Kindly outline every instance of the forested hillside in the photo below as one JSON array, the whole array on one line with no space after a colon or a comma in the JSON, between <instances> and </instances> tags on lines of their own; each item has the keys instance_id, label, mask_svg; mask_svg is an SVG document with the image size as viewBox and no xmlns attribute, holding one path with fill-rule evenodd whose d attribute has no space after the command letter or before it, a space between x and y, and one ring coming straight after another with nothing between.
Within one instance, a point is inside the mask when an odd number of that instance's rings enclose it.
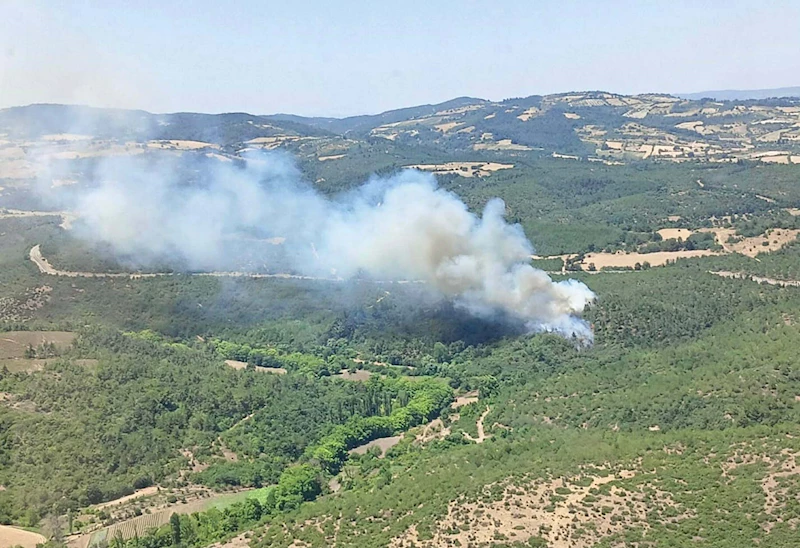
<instances>
[{"instance_id":1,"label":"forested hillside","mask_svg":"<svg viewBox=\"0 0 800 548\"><path fill-rule=\"evenodd\" d=\"M0 523L41 532L55 546L128 548L318 546L578 546L795 547L800 523L800 360L800 208L800 179L793 125L800 108L792 100L693 102L659 95L630 97L594 92L490 102L468 98L353 119L308 119L291 116L156 114L40 105L0 112L0 374ZM364 183L373 173L390 174L409 166L435 173L439 184L477 213L495 196L505 200L508 220L519 223L536 250L530 261L558 281L574 277L598 296L585 312L594 342L536 331L501 316L481 316L411 280L303 276L287 257L291 235L249 234L226 245L231 272L189 270L179 258L144 264L82 234L80 220L60 206L121 163L138 169L169 160L185 189L207 185L221 162L238 169L252 152L289 153L307 183L334 200ZM749 147L722 137L732 126Z\"/></svg>"}]
</instances>

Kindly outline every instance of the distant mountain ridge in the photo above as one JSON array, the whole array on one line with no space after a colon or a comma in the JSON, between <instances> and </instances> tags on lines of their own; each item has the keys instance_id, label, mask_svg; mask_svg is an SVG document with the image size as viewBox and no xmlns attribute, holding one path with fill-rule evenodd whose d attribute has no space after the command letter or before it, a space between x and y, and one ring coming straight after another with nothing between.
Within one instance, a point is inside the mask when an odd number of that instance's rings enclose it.
<instances>
[{"instance_id":1,"label":"distant mountain ridge","mask_svg":"<svg viewBox=\"0 0 800 548\"><path fill-rule=\"evenodd\" d=\"M288 114L280 114L268 115L269 118L296 122L327 130L336 133L344 134L351 131L368 130L378 126L431 115L444 110L473 105L481 105L490 102L484 99L468 97L461 97L437 104L429 104L395 109L372 115L359 115L342 118L326 117L306 117Z\"/></svg>"},{"instance_id":2,"label":"distant mountain ridge","mask_svg":"<svg viewBox=\"0 0 800 548\"><path fill-rule=\"evenodd\" d=\"M795 97L800 97L800 86L790 87L752 90L716 90L687 93L679 93L674 95L684 99L693 100L698 100L708 98L725 101L734 100L760 100L772 98Z\"/></svg>"},{"instance_id":3,"label":"distant mountain ridge","mask_svg":"<svg viewBox=\"0 0 800 548\"><path fill-rule=\"evenodd\" d=\"M375 114L342 118L301 116L289 114L257 115L245 113L204 114L200 113L153 114L141 111L62 105L33 105L0 110L0 132L6 140L59 142L75 138L138 143L148 150L160 147L215 147L232 158L239 158L251 151L280 149L301 157L344 165L348 161L374 164L374 154L384 157L386 170L399 165L420 165L433 158L456 156L470 162L501 159L512 164L525 158L541 156L615 164L644 160L729 162L746 161L800 165L800 98L775 98L720 101L712 98L686 99L663 93L624 95L600 91L589 91L511 98L495 101L463 96L442 103L413 106ZM770 96L800 88L762 91ZM193 144L167 143L163 141L189 141Z\"/></svg>"}]
</instances>

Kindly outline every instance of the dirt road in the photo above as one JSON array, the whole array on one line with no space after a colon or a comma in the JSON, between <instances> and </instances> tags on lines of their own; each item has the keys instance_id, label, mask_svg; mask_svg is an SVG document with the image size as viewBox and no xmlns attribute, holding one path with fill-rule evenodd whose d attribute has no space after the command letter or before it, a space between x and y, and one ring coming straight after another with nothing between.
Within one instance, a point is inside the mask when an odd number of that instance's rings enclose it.
<instances>
[{"instance_id":1,"label":"dirt road","mask_svg":"<svg viewBox=\"0 0 800 548\"><path fill-rule=\"evenodd\" d=\"M476 438L465 432L463 433L466 438L478 444L482 443L491 436L487 436L485 432L484 422L486 418L490 412L490 408L488 404L485 410L478 419L476 424L478 436Z\"/></svg>"},{"instance_id":2,"label":"dirt road","mask_svg":"<svg viewBox=\"0 0 800 548\"><path fill-rule=\"evenodd\" d=\"M89 278L128 278L133 279L162 277L175 275L171 273L99 273L79 271L71 271L55 269L41 253L40 243L31 248L29 255L30 260L35 264L41 273L55 276ZM202 272L191 274L197 276L223 277L264 278L293 279L328 281L342 281L342 278L330 278L306 276L284 273L267 274L236 272Z\"/></svg>"},{"instance_id":3,"label":"dirt road","mask_svg":"<svg viewBox=\"0 0 800 548\"><path fill-rule=\"evenodd\" d=\"M752 275L740 272L720 271L712 271L708 273L726 278L739 279L748 279L757 283L765 283L771 285L775 285L783 287L800 287L800 280L779 280L777 279Z\"/></svg>"}]
</instances>

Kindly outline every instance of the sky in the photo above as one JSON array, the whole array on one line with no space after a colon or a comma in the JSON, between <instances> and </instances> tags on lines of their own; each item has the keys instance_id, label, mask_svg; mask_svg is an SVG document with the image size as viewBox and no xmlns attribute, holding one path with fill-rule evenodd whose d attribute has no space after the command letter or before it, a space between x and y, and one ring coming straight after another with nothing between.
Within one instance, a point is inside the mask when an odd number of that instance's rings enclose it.
<instances>
[{"instance_id":1,"label":"sky","mask_svg":"<svg viewBox=\"0 0 800 548\"><path fill-rule=\"evenodd\" d=\"M800 0L682 0L658 1L577 0L469 1L430 0L380 1L158 0L0 0L0 107L46 102L143 109L153 112L210 112L291 113L310 116L349 116L469 96L493 100L566 91L601 90L627 94L647 92L689 92L719 89L760 89L800 85Z\"/></svg>"}]
</instances>

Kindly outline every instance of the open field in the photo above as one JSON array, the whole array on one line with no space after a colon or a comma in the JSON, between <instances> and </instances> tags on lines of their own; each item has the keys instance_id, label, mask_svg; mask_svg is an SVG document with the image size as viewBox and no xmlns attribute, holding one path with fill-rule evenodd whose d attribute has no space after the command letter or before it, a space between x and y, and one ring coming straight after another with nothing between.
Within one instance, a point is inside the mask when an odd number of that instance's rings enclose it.
<instances>
[{"instance_id":1,"label":"open field","mask_svg":"<svg viewBox=\"0 0 800 548\"><path fill-rule=\"evenodd\" d=\"M598 270L605 268L634 268L637 263L641 265L646 262L653 266L663 266L669 261L674 261L678 259L708 256L715 255L715 252L708 250L686 250L682 251L645 253L626 253L622 252L612 253L587 253L581 265L585 271L593 264Z\"/></svg>"},{"instance_id":2,"label":"open field","mask_svg":"<svg viewBox=\"0 0 800 548\"><path fill-rule=\"evenodd\" d=\"M431 172L439 174L456 174L464 177L483 176L487 176L496 171L514 168L513 164L505 164L493 162L449 162L442 164L419 164L407 166L408 168Z\"/></svg>"},{"instance_id":3,"label":"open field","mask_svg":"<svg viewBox=\"0 0 800 548\"><path fill-rule=\"evenodd\" d=\"M373 374L371 371L361 369L354 372L350 372L349 370L343 370L336 376L346 380L356 381L363 382L367 381Z\"/></svg>"},{"instance_id":4,"label":"open field","mask_svg":"<svg viewBox=\"0 0 800 548\"><path fill-rule=\"evenodd\" d=\"M73 548L86 548L112 539L119 533L125 539L130 539L137 535L143 536L149 530L167 524L172 514L188 514L205 511L212 508L223 509L235 503L244 501L248 497L260 498L264 493L263 489L247 489L232 493L226 493L214 494L207 497L187 496L186 501L156 506L152 513L145 514L120 521L111 525L83 535L74 535L68 538L68 545ZM153 487L146 495L143 489L141 493L132 495L133 498L126 498L96 506L95 508L123 507L136 503L138 498L155 495L158 491L158 487ZM164 494L168 492L162 490Z\"/></svg>"},{"instance_id":5,"label":"open field","mask_svg":"<svg viewBox=\"0 0 800 548\"><path fill-rule=\"evenodd\" d=\"M71 332L57 331L12 331L10 332L0 332L0 359L24 358L26 349L30 346L35 347L45 344L54 344L56 348L62 350L71 345L77 335Z\"/></svg>"},{"instance_id":6,"label":"open field","mask_svg":"<svg viewBox=\"0 0 800 548\"><path fill-rule=\"evenodd\" d=\"M366 453L371 449L375 447L379 448L380 451L379 458L384 458L387 451L399 443L403 438L402 433L401 435L379 438L372 440L369 442L349 450L348 453L351 454L361 455Z\"/></svg>"},{"instance_id":7,"label":"open field","mask_svg":"<svg viewBox=\"0 0 800 548\"><path fill-rule=\"evenodd\" d=\"M220 147L211 143L197 141L183 140L167 140L163 141L151 141L147 143L147 146L151 148L171 149L180 150L194 150L208 148L219 149Z\"/></svg>"},{"instance_id":8,"label":"open field","mask_svg":"<svg viewBox=\"0 0 800 548\"><path fill-rule=\"evenodd\" d=\"M398 548L413 546L454 546L491 545L500 538L525 542L537 537L553 548L590 548L605 537L624 531L626 528L657 519L664 523L675 523L691 517L692 513L681 508L669 494L644 484L637 488L623 487L625 481L637 476L637 472L628 470L612 471L597 470L575 477L564 477L532 482L526 485L487 486L485 491L502 489L502 496L490 503L460 500L451 502L446 518L439 523L432 540L421 539L413 526L403 535L393 540L391 546Z\"/></svg>"},{"instance_id":9,"label":"open field","mask_svg":"<svg viewBox=\"0 0 800 548\"><path fill-rule=\"evenodd\" d=\"M452 403L450 407L454 410L464 406L469 405L478 401L478 392L469 392L464 394L457 397Z\"/></svg>"},{"instance_id":10,"label":"open field","mask_svg":"<svg viewBox=\"0 0 800 548\"><path fill-rule=\"evenodd\" d=\"M19 546L23 548L35 548L37 544L45 543L47 539L43 535L5 525L0 525L0 548L9 548Z\"/></svg>"},{"instance_id":11,"label":"open field","mask_svg":"<svg viewBox=\"0 0 800 548\"><path fill-rule=\"evenodd\" d=\"M280 374L286 374L287 370L284 368L264 367L260 366L256 366L254 369L259 372L265 373ZM236 360L225 360L225 364L234 369L241 370L246 369L248 365L247 362L240 361Z\"/></svg>"},{"instance_id":12,"label":"open field","mask_svg":"<svg viewBox=\"0 0 800 548\"><path fill-rule=\"evenodd\" d=\"M121 505L133 500L153 495L159 492L159 486L151 486L139 490L129 495L110 501L98 504L93 507L97 510L100 510L115 506Z\"/></svg>"},{"instance_id":13,"label":"open field","mask_svg":"<svg viewBox=\"0 0 800 548\"><path fill-rule=\"evenodd\" d=\"M46 365L50 362L55 361L55 359L18 358L7 358L3 359L0 359L0 369L5 367L11 372L27 372L43 370Z\"/></svg>"},{"instance_id":14,"label":"open field","mask_svg":"<svg viewBox=\"0 0 800 548\"><path fill-rule=\"evenodd\" d=\"M800 233L799 229L771 229L759 236L751 237L737 237L733 228L703 228L698 231L714 233L717 241L727 253L738 253L750 257L754 257L760 253L777 251L789 243L795 241Z\"/></svg>"},{"instance_id":15,"label":"open field","mask_svg":"<svg viewBox=\"0 0 800 548\"><path fill-rule=\"evenodd\" d=\"M685 240L692 235L693 231L688 229L682 228L663 228L665 229L660 229L656 232L665 240L670 239L681 239Z\"/></svg>"}]
</instances>

